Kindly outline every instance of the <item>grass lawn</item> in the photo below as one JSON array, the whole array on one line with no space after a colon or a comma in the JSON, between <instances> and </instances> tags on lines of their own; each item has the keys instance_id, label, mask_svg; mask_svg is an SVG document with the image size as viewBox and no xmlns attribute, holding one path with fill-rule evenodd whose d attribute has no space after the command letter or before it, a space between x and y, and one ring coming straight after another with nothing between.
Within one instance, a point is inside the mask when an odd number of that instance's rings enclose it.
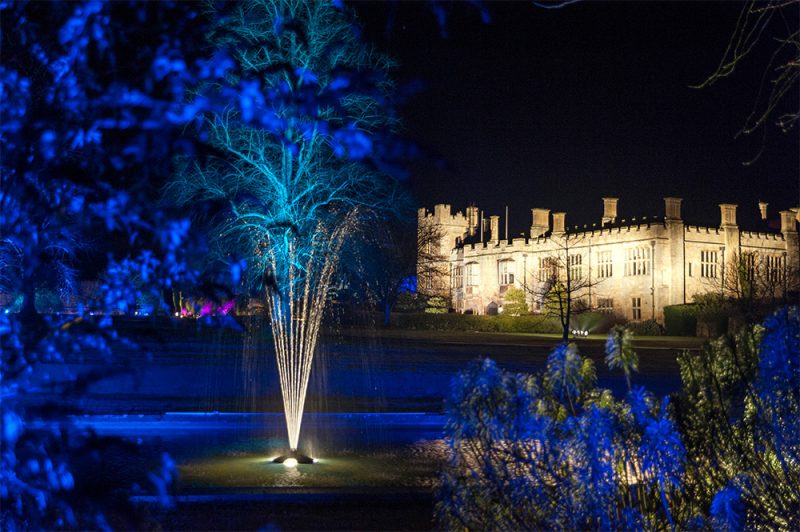
<instances>
[{"instance_id":1,"label":"grass lawn","mask_svg":"<svg viewBox=\"0 0 800 532\"><path fill-rule=\"evenodd\" d=\"M557 334L451 331L412 330L404 329L352 329L341 331L344 336L362 336L407 341L418 341L438 343L443 343L501 345L529 345L533 346L552 345L560 341L561 335ZM660 348L677 349L699 349L708 339L704 338L672 336L634 336L634 346L656 349ZM600 344L606 341L607 336L603 334L591 334L586 337L569 339L581 345L586 344Z\"/></svg>"}]
</instances>

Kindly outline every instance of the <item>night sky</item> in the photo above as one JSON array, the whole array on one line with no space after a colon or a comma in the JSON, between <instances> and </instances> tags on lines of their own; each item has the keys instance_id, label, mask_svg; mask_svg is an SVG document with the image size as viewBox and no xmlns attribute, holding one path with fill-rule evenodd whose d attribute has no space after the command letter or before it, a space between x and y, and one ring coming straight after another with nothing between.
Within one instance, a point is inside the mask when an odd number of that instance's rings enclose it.
<instances>
[{"instance_id":1,"label":"night sky","mask_svg":"<svg viewBox=\"0 0 800 532\"><path fill-rule=\"evenodd\" d=\"M425 3L399 3L393 20L387 4L355 4L371 42L400 61L400 81L420 80L426 87L404 107L406 135L439 156L416 163L410 183L418 205L432 208L434 203L450 203L457 211L474 202L488 214L503 214L506 204L510 209L510 236L529 230L532 206L567 212L567 225L600 222L603 196L618 196L620 218L664 216L663 196L683 196L683 217L686 223L719 226L719 203L738 203L739 226L745 229L764 229L758 218L757 200L769 201L771 219L781 210L800 204L800 135L797 127L787 135L770 123L761 157L751 166L742 165L761 150L762 134L734 138L753 107L770 48L762 47L729 78L701 91L689 87L703 81L719 64L742 5L736 2L697 3L693 2L581 2L558 9L544 9L529 3L487 3L492 21L483 25L479 11L465 3L450 6L446 38L441 36L437 20ZM784 105L796 109L800 97L797 86Z\"/></svg>"}]
</instances>

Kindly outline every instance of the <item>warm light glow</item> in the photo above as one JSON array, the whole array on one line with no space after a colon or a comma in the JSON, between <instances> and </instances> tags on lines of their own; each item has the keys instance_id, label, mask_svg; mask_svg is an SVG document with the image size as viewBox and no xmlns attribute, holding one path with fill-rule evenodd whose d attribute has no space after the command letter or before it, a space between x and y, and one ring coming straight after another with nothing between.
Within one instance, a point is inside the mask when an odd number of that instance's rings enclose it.
<instances>
[{"instance_id":1,"label":"warm light glow","mask_svg":"<svg viewBox=\"0 0 800 532\"><path fill-rule=\"evenodd\" d=\"M284 466L288 468L293 468L297 466L298 464L297 460L294 458L287 458L283 463Z\"/></svg>"},{"instance_id":2,"label":"warm light glow","mask_svg":"<svg viewBox=\"0 0 800 532\"><path fill-rule=\"evenodd\" d=\"M303 257L291 241L285 248L271 246L265 250L271 271L280 271L281 261L286 260L289 265L285 282L287 289L284 295L274 290L266 290L267 299L288 434L290 451L297 451L308 383L328 290L335 267L336 258L344 236L351 230L354 217L348 217L329 233L320 223L309 247L309 251L304 263L300 262ZM280 252L285 252L285 256L280 256Z\"/></svg>"}]
</instances>

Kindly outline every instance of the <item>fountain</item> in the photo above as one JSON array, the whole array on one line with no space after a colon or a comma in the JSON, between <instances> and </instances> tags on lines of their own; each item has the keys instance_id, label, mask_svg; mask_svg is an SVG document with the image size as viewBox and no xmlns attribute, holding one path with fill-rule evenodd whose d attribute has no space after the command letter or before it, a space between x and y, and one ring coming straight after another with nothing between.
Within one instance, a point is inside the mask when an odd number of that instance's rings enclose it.
<instances>
[{"instance_id":1,"label":"fountain","mask_svg":"<svg viewBox=\"0 0 800 532\"><path fill-rule=\"evenodd\" d=\"M294 232L287 231L284 239L276 244L268 239L263 249L268 272L276 272L276 282L267 283L266 295L288 435L290 453L278 457L275 462L288 464L290 460L303 464L313 463L313 459L298 450L300 432L309 379L329 287L344 236L348 233L357 216L355 208L336 222L333 231L328 230L322 222L318 223L316 229L306 242L302 242Z\"/></svg>"},{"instance_id":2,"label":"fountain","mask_svg":"<svg viewBox=\"0 0 800 532\"><path fill-rule=\"evenodd\" d=\"M297 455L307 388L328 290L342 240L362 207L378 212L394 209L398 201L394 181L386 173L374 171L375 139L383 139L394 126L394 111L388 107L393 85L387 82L388 62L357 39L349 14L328 2L249 2L246 9L233 9L218 21L213 41L224 49L235 48L232 59L243 72L257 78L246 86L256 92L241 112L224 111L208 116L204 124L204 141L214 150L200 163L192 159L180 160L167 192L180 205L212 204L215 214L209 216L214 260L228 264L233 256L247 262L247 280L234 279L234 284L264 293L271 327L288 434L290 454Z\"/></svg>"}]
</instances>

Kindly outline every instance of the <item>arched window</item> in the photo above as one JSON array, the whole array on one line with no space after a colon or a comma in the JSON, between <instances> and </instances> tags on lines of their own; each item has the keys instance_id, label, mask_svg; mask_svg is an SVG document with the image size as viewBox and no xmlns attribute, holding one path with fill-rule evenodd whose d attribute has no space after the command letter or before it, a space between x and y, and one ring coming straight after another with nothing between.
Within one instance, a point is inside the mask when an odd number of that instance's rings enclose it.
<instances>
[{"instance_id":1,"label":"arched window","mask_svg":"<svg viewBox=\"0 0 800 532\"><path fill-rule=\"evenodd\" d=\"M466 264L466 282L467 286L478 286L479 282L479 274L480 276L479 264L474 262Z\"/></svg>"},{"instance_id":2,"label":"arched window","mask_svg":"<svg viewBox=\"0 0 800 532\"><path fill-rule=\"evenodd\" d=\"M498 262L498 279L501 286L514 285L514 261L509 259L510 260L502 260Z\"/></svg>"}]
</instances>

